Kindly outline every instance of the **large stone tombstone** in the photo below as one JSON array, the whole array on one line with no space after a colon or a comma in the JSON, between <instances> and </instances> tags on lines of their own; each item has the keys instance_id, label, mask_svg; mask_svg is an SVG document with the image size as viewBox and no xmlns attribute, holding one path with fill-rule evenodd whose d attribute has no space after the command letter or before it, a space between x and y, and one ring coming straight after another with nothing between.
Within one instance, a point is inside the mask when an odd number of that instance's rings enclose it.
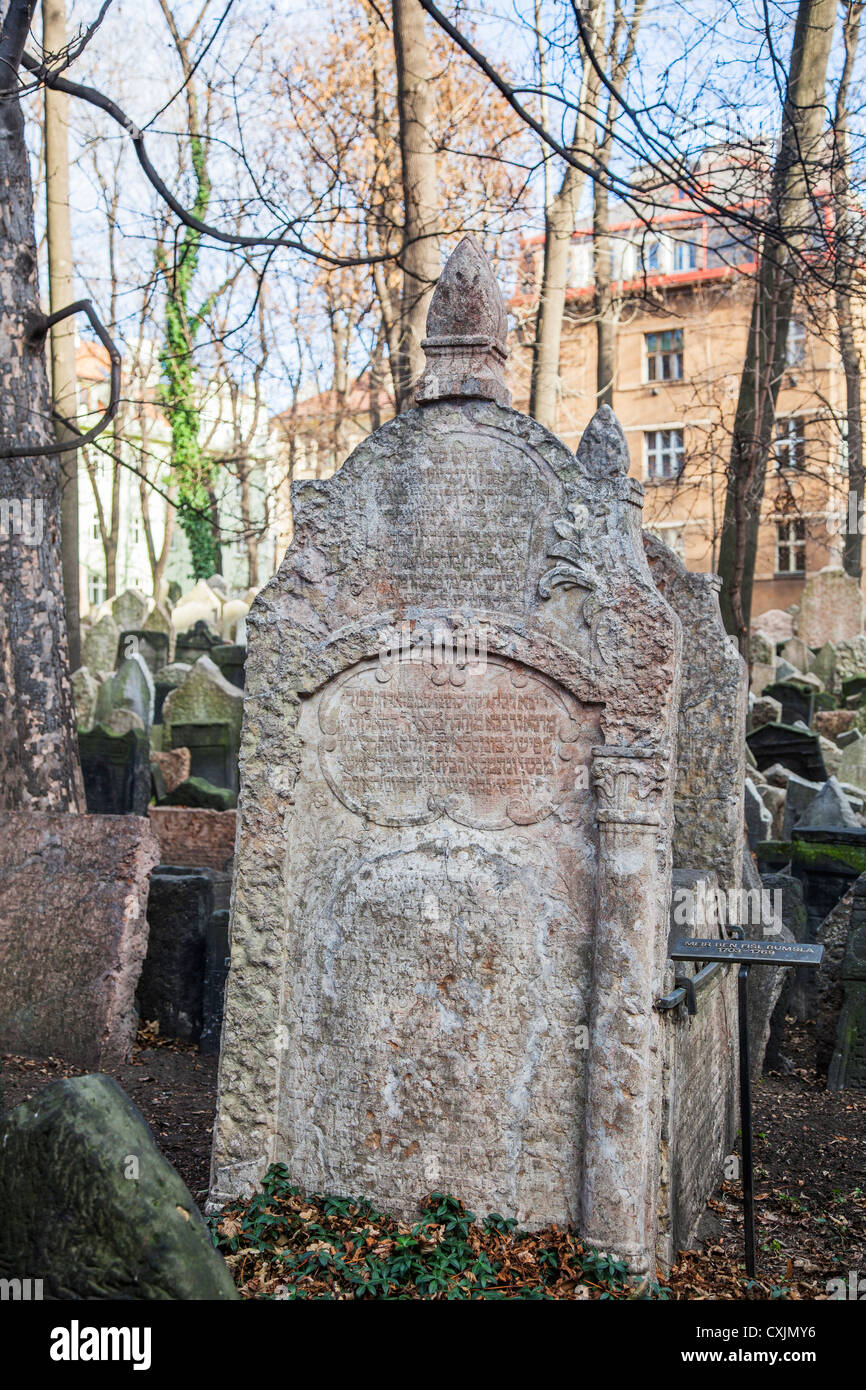
<instances>
[{"instance_id":1,"label":"large stone tombstone","mask_svg":"<svg viewBox=\"0 0 866 1390\"><path fill-rule=\"evenodd\" d=\"M642 486L628 476L628 449L610 409L595 415L575 455L540 425L510 409L503 374L507 314L478 244L465 237L444 270L431 305L418 407L389 422L357 448L333 478L293 486L294 539L278 573L250 610L239 836L210 1203L247 1191L273 1161L284 1161L302 1188L366 1195L389 1211L414 1220L419 1198L433 1187L532 1225L575 1222L592 1245L619 1254L637 1274L654 1264L659 1195L661 1021L653 1006L665 979L680 625L651 579L641 543Z\"/></svg>"},{"instance_id":2,"label":"large stone tombstone","mask_svg":"<svg viewBox=\"0 0 866 1390\"><path fill-rule=\"evenodd\" d=\"M203 779L216 787L225 787L236 791L238 784L237 762L244 694L227 680L209 657L203 656L197 661L181 684L169 693L163 702L162 719L166 730L164 749L185 747L191 751L191 776Z\"/></svg>"},{"instance_id":3,"label":"large stone tombstone","mask_svg":"<svg viewBox=\"0 0 866 1390\"><path fill-rule=\"evenodd\" d=\"M724 890L740 887L742 869L745 761L745 731L748 695L748 669L733 639L725 633L718 597L721 581L717 575L689 572L678 558L660 539L645 531L644 546L655 583L683 623L682 673L677 741L677 780L675 802L674 863L677 868L717 872L719 884Z\"/></svg>"}]
</instances>

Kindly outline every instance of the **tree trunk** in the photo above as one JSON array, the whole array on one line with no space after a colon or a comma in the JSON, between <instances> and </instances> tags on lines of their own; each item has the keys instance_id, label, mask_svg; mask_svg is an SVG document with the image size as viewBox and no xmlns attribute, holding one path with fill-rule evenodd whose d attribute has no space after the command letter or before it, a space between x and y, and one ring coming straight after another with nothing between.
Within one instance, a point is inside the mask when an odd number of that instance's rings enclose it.
<instances>
[{"instance_id":1,"label":"tree trunk","mask_svg":"<svg viewBox=\"0 0 866 1390\"><path fill-rule=\"evenodd\" d=\"M826 76L835 23L835 0L800 0L783 111L781 137L773 178L768 215L755 291L748 342L735 417L718 568L723 580L721 607L726 629L737 637L741 652L747 655L754 575L768 454L771 448L777 397L786 362L787 333L799 267L797 253L804 243L812 209L810 195L815 182L815 168L824 123Z\"/></svg>"},{"instance_id":2,"label":"tree trunk","mask_svg":"<svg viewBox=\"0 0 866 1390\"><path fill-rule=\"evenodd\" d=\"M43 92L45 141L46 219L49 301L51 314L75 301L69 199L68 96L46 87ZM78 453L72 450L60 456L61 482L61 541L65 608L71 669L76 670L81 664L80 624ZM75 352L75 320L71 317L51 327L51 382L54 407L59 415L74 421L77 415L77 386ZM64 0L42 0L43 46L47 54L60 54L66 46L66 17ZM57 438L63 442L74 436L59 420L56 427Z\"/></svg>"},{"instance_id":3,"label":"tree trunk","mask_svg":"<svg viewBox=\"0 0 866 1390\"><path fill-rule=\"evenodd\" d=\"M545 210L545 234L542 277L537 315L528 413L550 429L556 429L560 382L560 351L573 236L586 175L572 164L567 164L560 187ZM591 157L593 143L590 112L597 109L600 79L588 56L584 53L581 83L569 152L587 164ZM597 52L599 35L603 35L604 0L590 0L583 18Z\"/></svg>"},{"instance_id":4,"label":"tree trunk","mask_svg":"<svg viewBox=\"0 0 866 1390\"><path fill-rule=\"evenodd\" d=\"M397 377L398 411L412 407L414 386L424 367L422 345L430 299L439 271L439 248L436 234L437 202L436 150L431 132L433 107L429 48L425 28L424 12L417 0L392 0L393 36L396 63L406 246L402 257L403 281Z\"/></svg>"},{"instance_id":5,"label":"tree trunk","mask_svg":"<svg viewBox=\"0 0 866 1390\"><path fill-rule=\"evenodd\" d=\"M51 408L43 340L29 337L40 316L32 190L22 111L16 90L18 65L36 0L0 2L0 207L0 341L4 346L0 370L0 446L34 445L34 455L24 459L0 458L0 710L0 808L10 810L81 811L84 805L71 686L64 606L60 538L60 470L57 458L38 454L39 448L52 441Z\"/></svg>"},{"instance_id":6,"label":"tree trunk","mask_svg":"<svg viewBox=\"0 0 866 1390\"><path fill-rule=\"evenodd\" d=\"M846 527L843 556L845 572L860 581L862 569L862 539L859 527L864 495L863 443L860 358L854 324L852 285L859 248L857 229L862 216L852 201L850 186L850 152L848 97L859 37L859 29L864 7L863 0L849 0L844 19L845 60L837 92L835 117L836 159L834 171L836 280L836 310L839 345L846 387L847 449L849 489L855 500L854 514L858 524ZM850 502L845 517L851 514Z\"/></svg>"},{"instance_id":7,"label":"tree trunk","mask_svg":"<svg viewBox=\"0 0 866 1390\"><path fill-rule=\"evenodd\" d=\"M612 245L609 233L609 210L607 189L597 180L593 188L593 240L597 363L596 382L597 405L613 406L613 386L616 363L616 328L615 311L611 289L611 267Z\"/></svg>"}]
</instances>

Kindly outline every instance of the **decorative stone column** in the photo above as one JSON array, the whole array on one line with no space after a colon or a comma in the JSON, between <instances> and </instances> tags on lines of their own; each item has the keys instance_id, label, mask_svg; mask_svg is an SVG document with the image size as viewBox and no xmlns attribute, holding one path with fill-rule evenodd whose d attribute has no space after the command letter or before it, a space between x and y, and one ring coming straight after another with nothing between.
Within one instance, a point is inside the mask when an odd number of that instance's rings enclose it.
<instances>
[{"instance_id":1,"label":"decorative stone column","mask_svg":"<svg viewBox=\"0 0 866 1390\"><path fill-rule=\"evenodd\" d=\"M652 1268L656 1193L652 1114L655 1103L653 1040L658 1018L653 1014L653 990L659 927L659 859L657 848L664 794L671 767L668 750L610 745L593 749L592 777L598 800L599 849L597 915L585 1108L581 1235L593 1246L626 1261L635 1275Z\"/></svg>"}]
</instances>

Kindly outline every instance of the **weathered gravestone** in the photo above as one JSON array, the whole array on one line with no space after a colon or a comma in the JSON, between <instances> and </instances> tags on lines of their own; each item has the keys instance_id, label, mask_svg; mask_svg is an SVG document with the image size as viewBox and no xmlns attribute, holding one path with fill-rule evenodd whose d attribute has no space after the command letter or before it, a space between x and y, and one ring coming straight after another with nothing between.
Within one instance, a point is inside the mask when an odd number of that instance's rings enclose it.
<instances>
[{"instance_id":1,"label":"weathered gravestone","mask_svg":"<svg viewBox=\"0 0 866 1390\"><path fill-rule=\"evenodd\" d=\"M202 655L209 655L214 647L221 644L221 637L211 629L207 621L199 618L192 628L177 635L175 647L175 662L193 665Z\"/></svg>"},{"instance_id":2,"label":"weathered gravestone","mask_svg":"<svg viewBox=\"0 0 866 1390\"><path fill-rule=\"evenodd\" d=\"M108 1069L125 1060L135 1037L136 1013L133 1000L147 943L146 909L148 876L158 857L158 844L145 819L70 814L0 813L0 1050L40 1057L59 1055L70 1063Z\"/></svg>"},{"instance_id":3,"label":"weathered gravestone","mask_svg":"<svg viewBox=\"0 0 866 1390\"><path fill-rule=\"evenodd\" d=\"M116 732L98 723L93 728L78 733L79 752L87 809L90 814L146 816L151 795L151 776L147 735L142 730L131 728L125 732Z\"/></svg>"},{"instance_id":4,"label":"weathered gravestone","mask_svg":"<svg viewBox=\"0 0 866 1390\"><path fill-rule=\"evenodd\" d=\"M807 688L799 685L794 681L780 681L765 686L763 692L764 697L770 697L779 702L782 708L780 723L791 725L799 720L807 725L811 723L814 706L814 693Z\"/></svg>"},{"instance_id":5,"label":"weathered gravestone","mask_svg":"<svg viewBox=\"0 0 866 1390\"><path fill-rule=\"evenodd\" d=\"M136 653L140 655L154 679L162 668L168 664L171 640L169 634L163 631L143 629L123 630L120 635L118 647L118 660Z\"/></svg>"},{"instance_id":6,"label":"weathered gravestone","mask_svg":"<svg viewBox=\"0 0 866 1390\"><path fill-rule=\"evenodd\" d=\"M864 603L858 580L849 575L841 568L827 567L813 575L804 582L797 623L798 637L811 648L820 648L828 642L836 643L861 634L864 626Z\"/></svg>"},{"instance_id":7,"label":"weathered gravestone","mask_svg":"<svg viewBox=\"0 0 866 1390\"><path fill-rule=\"evenodd\" d=\"M147 951L138 987L137 998L142 1018L157 1021L162 1035L191 1042L198 1041L202 1029L207 925L213 911L213 888L210 870L160 866L151 876L147 912L149 930Z\"/></svg>"},{"instance_id":8,"label":"weathered gravestone","mask_svg":"<svg viewBox=\"0 0 866 1390\"><path fill-rule=\"evenodd\" d=\"M120 629L111 615L106 613L95 623L83 637L82 646L82 664L94 673L109 673L114 671L117 657Z\"/></svg>"},{"instance_id":9,"label":"weathered gravestone","mask_svg":"<svg viewBox=\"0 0 866 1390\"><path fill-rule=\"evenodd\" d=\"M654 582L680 619L683 630L682 673L677 739L677 779L675 799L674 866L716 872L722 889L739 888L743 853L743 789L745 773L745 728L748 693L748 669L734 642L724 630L719 604L720 579L714 574L689 572L675 554L656 537L644 531L644 545Z\"/></svg>"},{"instance_id":10,"label":"weathered gravestone","mask_svg":"<svg viewBox=\"0 0 866 1390\"><path fill-rule=\"evenodd\" d=\"M152 675L142 655L134 651L119 660L115 673L103 682L99 690L96 715L98 721L102 721L116 709L130 709L138 715L144 728L149 729L153 721L154 705L154 687Z\"/></svg>"},{"instance_id":11,"label":"weathered gravestone","mask_svg":"<svg viewBox=\"0 0 866 1390\"><path fill-rule=\"evenodd\" d=\"M775 764L780 763L806 780L824 782L827 776L818 736L807 731L783 724L765 725L751 731L747 736L747 743L755 758L758 768L763 771Z\"/></svg>"},{"instance_id":12,"label":"weathered gravestone","mask_svg":"<svg viewBox=\"0 0 866 1390\"><path fill-rule=\"evenodd\" d=\"M216 787L237 790L238 783L237 760L243 708L243 693L228 681L208 656L199 659L181 685L170 692L163 702L162 718L165 729L164 749L184 747L190 750L192 779L202 779Z\"/></svg>"},{"instance_id":13,"label":"weathered gravestone","mask_svg":"<svg viewBox=\"0 0 866 1390\"><path fill-rule=\"evenodd\" d=\"M250 611L242 801L211 1193L216 1204L251 1188L272 1161L284 1161L303 1188L362 1194L409 1220L430 1187L453 1192L481 1214L494 1209L532 1225L576 1222L589 1243L622 1256L637 1273L653 1264L658 1223L662 1017L652 1008L665 976L680 625L651 580L640 538L642 486L628 476L628 448L611 410L602 407L585 432L576 456L533 420L510 410L503 377L506 313L483 252L466 237L447 265L431 304L418 408L396 417L359 446L333 478L293 486L294 540L278 573Z\"/></svg>"},{"instance_id":14,"label":"weathered gravestone","mask_svg":"<svg viewBox=\"0 0 866 1390\"><path fill-rule=\"evenodd\" d=\"M841 971L843 999L838 1025L835 1050L828 1074L828 1090L835 1091L846 1089L866 1090L866 926L861 912L852 913L852 923L848 935Z\"/></svg>"}]
</instances>

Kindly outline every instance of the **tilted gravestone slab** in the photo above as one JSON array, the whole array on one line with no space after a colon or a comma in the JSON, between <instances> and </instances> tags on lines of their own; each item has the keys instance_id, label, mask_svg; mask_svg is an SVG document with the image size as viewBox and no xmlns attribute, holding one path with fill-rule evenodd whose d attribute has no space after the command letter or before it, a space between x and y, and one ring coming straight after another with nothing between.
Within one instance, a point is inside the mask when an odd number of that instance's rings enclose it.
<instances>
[{"instance_id":1,"label":"tilted gravestone slab","mask_svg":"<svg viewBox=\"0 0 866 1390\"><path fill-rule=\"evenodd\" d=\"M89 630L83 637L82 646L82 664L94 673L109 673L114 671L117 658L120 629L110 614L105 614Z\"/></svg>"},{"instance_id":2,"label":"tilted gravestone slab","mask_svg":"<svg viewBox=\"0 0 866 1390\"><path fill-rule=\"evenodd\" d=\"M644 544L654 582L680 619L683 629L682 673L677 741L677 779L675 799L674 863L678 867L716 872L722 889L739 887L742 864L743 790L745 773L744 735L748 694L748 669L734 642L725 632L717 599L721 582L716 575L689 572L675 554L656 537L644 531Z\"/></svg>"},{"instance_id":3,"label":"tilted gravestone slab","mask_svg":"<svg viewBox=\"0 0 866 1390\"><path fill-rule=\"evenodd\" d=\"M774 699L782 705L782 714L779 722L789 725L799 720L809 725L813 717L814 699L813 692L791 681L783 681L764 686L763 695Z\"/></svg>"},{"instance_id":4,"label":"tilted gravestone slab","mask_svg":"<svg viewBox=\"0 0 866 1390\"><path fill-rule=\"evenodd\" d=\"M763 771L775 764L779 763L806 780L824 782L827 777L818 736L807 731L794 728L784 724L764 725L747 734L747 743L756 760L759 770Z\"/></svg>"},{"instance_id":5,"label":"tilted gravestone slab","mask_svg":"<svg viewBox=\"0 0 866 1390\"><path fill-rule=\"evenodd\" d=\"M240 825L211 1193L213 1204L251 1188L272 1161L284 1161L303 1188L363 1194L409 1220L431 1186L458 1194L476 1211L498 1210L530 1224L576 1221L590 1244L619 1253L637 1273L651 1266L657 1230L662 1023L652 1004L663 986L667 927L680 627L652 581L640 540L642 488L628 476L629 451L612 411L603 407L586 430L576 457L547 430L503 405L506 312L481 249L467 237L447 265L431 305L420 408L402 414L360 445L333 478L293 487L294 539L278 574L257 597L250 614Z\"/></svg>"},{"instance_id":6,"label":"tilted gravestone slab","mask_svg":"<svg viewBox=\"0 0 866 1390\"><path fill-rule=\"evenodd\" d=\"M145 732L134 728L118 734L97 723L92 729L78 733L79 752L87 809L90 814L146 816L151 796L151 777L148 741Z\"/></svg>"},{"instance_id":7,"label":"tilted gravestone slab","mask_svg":"<svg viewBox=\"0 0 866 1390\"><path fill-rule=\"evenodd\" d=\"M170 692L163 703L162 718L166 730L164 748L187 747L190 751L192 776L235 791L238 785L237 759L243 708L243 693L227 681L213 661L206 656L199 659L181 685Z\"/></svg>"},{"instance_id":8,"label":"tilted gravestone slab","mask_svg":"<svg viewBox=\"0 0 866 1390\"><path fill-rule=\"evenodd\" d=\"M130 817L0 812L0 1050L40 1057L57 1055L74 1064L107 1069L125 1060L135 1036L136 1014L133 1001L147 942L146 908L148 876L158 857L158 845L146 820Z\"/></svg>"},{"instance_id":9,"label":"tilted gravestone slab","mask_svg":"<svg viewBox=\"0 0 866 1390\"><path fill-rule=\"evenodd\" d=\"M148 947L138 988L138 1002L142 1017L149 1021L158 1020L161 1035L188 1041L197 1041L202 1029L207 925L213 910L213 888L209 870L160 866L151 876L147 911L149 930Z\"/></svg>"},{"instance_id":10,"label":"tilted gravestone slab","mask_svg":"<svg viewBox=\"0 0 866 1390\"><path fill-rule=\"evenodd\" d=\"M834 1091L845 1089L866 1089L866 926L862 904L855 889L854 905L857 910L852 910L851 919L841 971L844 996L839 1018L835 1049L828 1073L828 1089Z\"/></svg>"},{"instance_id":11,"label":"tilted gravestone slab","mask_svg":"<svg viewBox=\"0 0 866 1390\"><path fill-rule=\"evenodd\" d=\"M0 1233L0 1277L42 1279L47 1298L62 1300L235 1300L238 1296L228 1269L218 1252L185 1184L161 1154L143 1117L119 1086L107 1075L90 1075L55 1082L12 1111L0 1124L0 1183L8 1209Z\"/></svg>"},{"instance_id":12,"label":"tilted gravestone slab","mask_svg":"<svg viewBox=\"0 0 866 1390\"><path fill-rule=\"evenodd\" d=\"M809 577L804 583L797 623L797 634L808 647L819 648L830 642L836 643L861 634L864 627L864 604L859 582L840 568L826 568Z\"/></svg>"},{"instance_id":13,"label":"tilted gravestone slab","mask_svg":"<svg viewBox=\"0 0 866 1390\"><path fill-rule=\"evenodd\" d=\"M143 657L137 651L119 658L115 674L104 681L100 688L97 706L97 719L101 721L116 709L130 709L138 715L145 729L149 729L153 722L154 702L154 687L152 675Z\"/></svg>"}]
</instances>

